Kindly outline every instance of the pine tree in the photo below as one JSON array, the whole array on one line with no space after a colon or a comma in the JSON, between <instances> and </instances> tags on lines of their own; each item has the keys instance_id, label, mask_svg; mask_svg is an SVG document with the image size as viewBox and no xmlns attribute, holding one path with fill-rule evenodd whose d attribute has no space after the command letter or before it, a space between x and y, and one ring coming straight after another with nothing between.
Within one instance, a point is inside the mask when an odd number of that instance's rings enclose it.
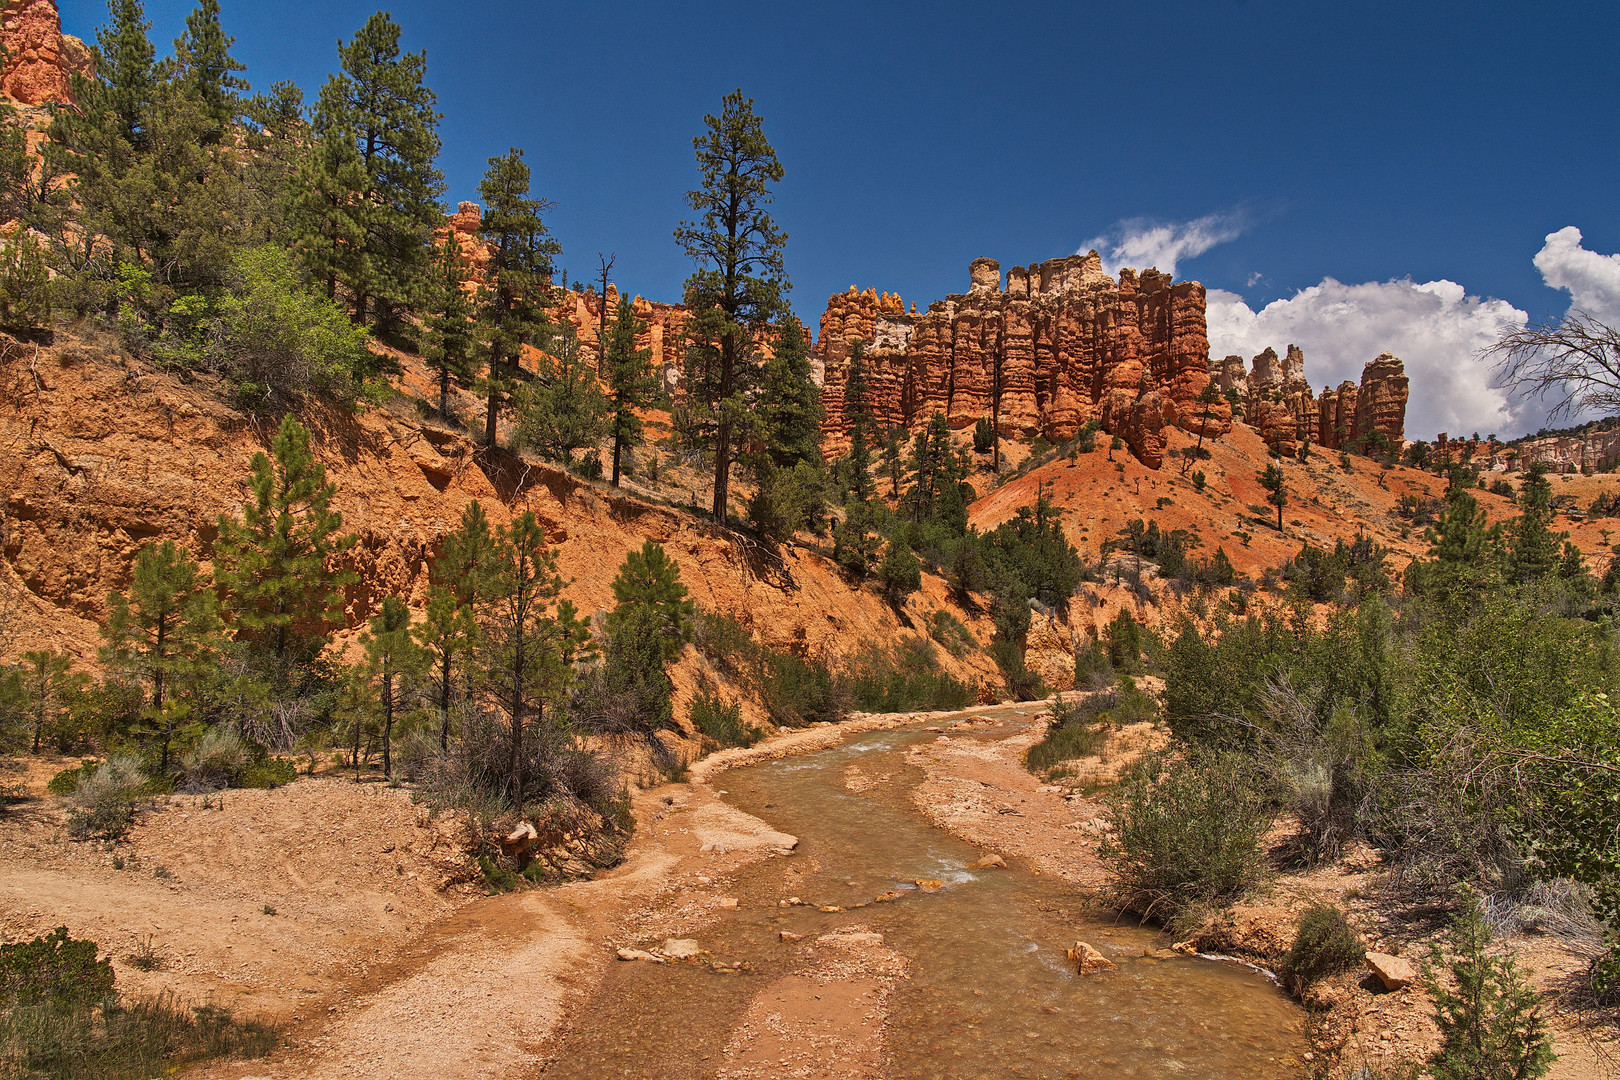
<instances>
[{"instance_id":1,"label":"pine tree","mask_svg":"<svg viewBox=\"0 0 1620 1080\"><path fill-rule=\"evenodd\" d=\"M451 384L468 385L473 375L473 355L476 344L473 301L464 287L468 274L468 265L453 234L447 234L443 242L435 248L424 315L424 359L438 377L439 391L438 411L441 418L449 417L448 398Z\"/></svg>"},{"instance_id":2,"label":"pine tree","mask_svg":"<svg viewBox=\"0 0 1620 1080\"><path fill-rule=\"evenodd\" d=\"M346 43L338 43L342 72L331 76L321 90L313 113L312 132L318 142L300 182L301 251L314 274L328 282L330 296L339 283L350 291L356 321L387 325L396 319L400 309L420 299L433 229L441 223L444 182L434 163L440 149L435 94L425 86L426 54L400 53L400 27L379 11Z\"/></svg>"},{"instance_id":3,"label":"pine tree","mask_svg":"<svg viewBox=\"0 0 1620 1080\"><path fill-rule=\"evenodd\" d=\"M167 773L172 736L185 723L192 706L180 698L183 689L204 671L216 649L221 624L212 583L186 549L168 540L144 546L137 554L128 594L114 593L108 600L108 620L102 631L105 644L102 654L105 663L137 675L151 686L150 704L143 709L143 724L161 740L160 772Z\"/></svg>"},{"instance_id":4,"label":"pine tree","mask_svg":"<svg viewBox=\"0 0 1620 1080\"><path fill-rule=\"evenodd\" d=\"M441 556L434 561L430 572L431 590L424 622L417 629L418 642L432 654L435 677L436 706L440 713L440 748L448 748L452 705L456 695L454 676L459 671L462 676L461 696L470 695L475 668L469 661L479 642L479 627L473 613L489 593L494 557L497 549L496 538L478 501L473 499L463 511L457 528L444 538Z\"/></svg>"},{"instance_id":5,"label":"pine tree","mask_svg":"<svg viewBox=\"0 0 1620 1080\"><path fill-rule=\"evenodd\" d=\"M672 702L673 686L667 671L691 637L695 606L679 576L679 567L658 543L646 541L641 549L628 554L612 584L616 605L607 615L606 675L610 691L617 693L636 692L652 714L648 727L668 726L673 719Z\"/></svg>"},{"instance_id":6,"label":"pine tree","mask_svg":"<svg viewBox=\"0 0 1620 1080\"><path fill-rule=\"evenodd\" d=\"M872 477L872 444L875 434L875 423L868 396L863 344L857 341L851 352L845 388L844 414L850 437L850 448L842 463L842 480L846 501L869 502L877 492Z\"/></svg>"},{"instance_id":7,"label":"pine tree","mask_svg":"<svg viewBox=\"0 0 1620 1080\"><path fill-rule=\"evenodd\" d=\"M470 608L458 602L454 591L447 586L435 585L430 592L424 619L415 629L416 640L425 653L434 675L434 705L440 716L440 750L448 748L454 693L454 675L459 661L472 646L476 629Z\"/></svg>"},{"instance_id":8,"label":"pine tree","mask_svg":"<svg viewBox=\"0 0 1620 1080\"><path fill-rule=\"evenodd\" d=\"M687 202L699 218L680 223L674 238L700 268L686 281L685 298L692 315L687 363L688 392L703 411L703 427L713 444L715 473L711 511L716 521L727 521L734 432L742 425L746 408L745 394L753 375L753 333L776 318L788 286L782 257L787 238L763 208L771 202L771 185L780 182L785 172L765 136L751 101L738 90L724 97L720 116L705 115L706 132L693 140L702 186L688 193Z\"/></svg>"},{"instance_id":9,"label":"pine tree","mask_svg":"<svg viewBox=\"0 0 1620 1080\"><path fill-rule=\"evenodd\" d=\"M391 746L394 724L405 711L415 684L425 672L429 658L412 635L410 610L397 596L388 595L383 600L379 613L370 620L367 630L360 635L359 641L364 650L363 671L381 716L382 728L383 769L385 777L392 778Z\"/></svg>"},{"instance_id":10,"label":"pine tree","mask_svg":"<svg viewBox=\"0 0 1620 1080\"><path fill-rule=\"evenodd\" d=\"M898 502L906 457L905 450L910 440L910 433L897 425L890 428L883 436L879 463L881 473L889 479L891 486L891 498Z\"/></svg>"},{"instance_id":11,"label":"pine tree","mask_svg":"<svg viewBox=\"0 0 1620 1080\"><path fill-rule=\"evenodd\" d=\"M273 442L271 456L255 453L251 463L251 501L244 505L240 522L221 514L218 519L219 537L215 549L215 575L226 596L226 614L237 636L264 651L275 664L277 679L286 679L285 665L310 660L324 647L330 629L342 623L343 588L358 579L352 571L336 571L329 563L356 543L353 535L342 535L343 517L330 506L336 489L310 451L309 431L290 415L284 419Z\"/></svg>"},{"instance_id":12,"label":"pine tree","mask_svg":"<svg viewBox=\"0 0 1620 1080\"><path fill-rule=\"evenodd\" d=\"M545 733L546 708L563 700L574 680L573 666L587 648L590 633L569 602L559 599L563 583L556 570L556 552L546 546L544 531L531 511L525 511L508 527L499 530L486 593L478 607L484 673L491 696L508 719L510 735L506 783L512 807L522 809L533 777L526 776L524 742L536 730Z\"/></svg>"},{"instance_id":13,"label":"pine tree","mask_svg":"<svg viewBox=\"0 0 1620 1080\"><path fill-rule=\"evenodd\" d=\"M535 447L549 457L571 467L575 450L595 446L609 430L611 403L601 389L570 322L561 322L551 331L548 350L541 359L536 377L517 393L518 426L513 443L519 447Z\"/></svg>"},{"instance_id":14,"label":"pine tree","mask_svg":"<svg viewBox=\"0 0 1620 1080\"><path fill-rule=\"evenodd\" d=\"M1522 485L1519 497L1520 515L1507 523L1503 534L1505 571L1508 580L1518 583L1534 581L1555 572L1559 567L1561 546L1569 534L1555 532L1551 527L1556 514L1551 505L1552 488L1546 477L1547 469L1543 463L1535 463L1531 468Z\"/></svg>"},{"instance_id":15,"label":"pine tree","mask_svg":"<svg viewBox=\"0 0 1620 1080\"><path fill-rule=\"evenodd\" d=\"M811 359L802 324L791 312L784 314L777 326L773 354L765 363L756 407L765 455L775 469L790 469L802 462L821 464L821 424L824 416L819 389L813 381Z\"/></svg>"},{"instance_id":16,"label":"pine tree","mask_svg":"<svg viewBox=\"0 0 1620 1080\"><path fill-rule=\"evenodd\" d=\"M620 484L622 454L625 449L641 445L642 425L634 410L652 404L660 383L650 365L651 348L637 349L637 336L645 331L645 324L635 316L630 302L621 298L615 312L613 325L606 343L604 359L612 408L611 427L613 442L611 483L616 487Z\"/></svg>"},{"instance_id":17,"label":"pine tree","mask_svg":"<svg viewBox=\"0 0 1620 1080\"><path fill-rule=\"evenodd\" d=\"M32 729L32 753L39 754L44 733L50 730L66 698L76 683L71 671L74 660L72 656L52 650L33 650L23 654L22 679L24 702L30 717Z\"/></svg>"},{"instance_id":18,"label":"pine tree","mask_svg":"<svg viewBox=\"0 0 1620 1080\"><path fill-rule=\"evenodd\" d=\"M1438 944L1431 947L1430 963L1424 969L1424 986L1434 1004L1434 1016L1442 1044L1429 1062L1429 1072L1438 1080L1531 1080L1545 1075L1555 1058L1538 995L1510 954L1491 952L1491 932L1475 902L1471 902L1453 923L1450 936L1452 959L1447 966ZM1436 975L1442 965L1450 967L1450 986Z\"/></svg>"},{"instance_id":19,"label":"pine tree","mask_svg":"<svg viewBox=\"0 0 1620 1080\"><path fill-rule=\"evenodd\" d=\"M479 312L480 334L489 367L480 385L487 399L485 441L491 448L497 445L499 412L512 390L522 346L529 344L548 326L545 310L550 304L550 278L554 270L553 258L562 251L545 227L541 216L548 204L530 196L531 174L520 149L512 148L506 156L492 158L479 189L485 205L479 236L491 247L487 289Z\"/></svg>"},{"instance_id":20,"label":"pine tree","mask_svg":"<svg viewBox=\"0 0 1620 1080\"><path fill-rule=\"evenodd\" d=\"M235 74L247 69L228 52L235 40L222 30L218 0L199 0L197 7L186 19L184 34L176 40L174 64L179 77L201 102L203 113L212 127L206 141L217 142L234 125L243 106L237 91L247 90L249 85Z\"/></svg>"},{"instance_id":21,"label":"pine tree","mask_svg":"<svg viewBox=\"0 0 1620 1080\"><path fill-rule=\"evenodd\" d=\"M1257 478L1259 483L1268 492L1267 501L1277 508L1277 527L1280 533L1284 529L1283 516L1284 508L1288 501L1286 478L1280 466L1272 462Z\"/></svg>"}]
</instances>

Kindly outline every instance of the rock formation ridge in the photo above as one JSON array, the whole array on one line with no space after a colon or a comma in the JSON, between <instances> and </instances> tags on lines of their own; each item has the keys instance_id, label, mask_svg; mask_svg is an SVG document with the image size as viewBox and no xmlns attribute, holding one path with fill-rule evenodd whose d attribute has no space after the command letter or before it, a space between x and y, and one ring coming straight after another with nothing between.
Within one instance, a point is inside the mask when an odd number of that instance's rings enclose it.
<instances>
[{"instance_id":1,"label":"rock formation ridge","mask_svg":"<svg viewBox=\"0 0 1620 1080\"><path fill-rule=\"evenodd\" d=\"M1223 394L1234 394L1242 404L1244 420L1257 430L1265 441L1292 455L1303 440L1330 449L1349 448L1376 431L1398 450L1403 444L1405 412L1410 390L1402 361L1385 352L1364 366L1360 385L1346 380L1336 389L1327 386L1314 398L1304 370L1304 353L1291 343L1281 359L1271 347L1254 357L1251 370L1245 375L1243 358L1232 354L1210 365L1212 377Z\"/></svg>"},{"instance_id":2,"label":"rock formation ridge","mask_svg":"<svg viewBox=\"0 0 1620 1080\"><path fill-rule=\"evenodd\" d=\"M1196 401L1210 381L1204 288L1197 282L1177 282L1156 270L1122 270L1118 282L1104 273L1096 251L1010 269L1003 290L999 262L982 257L970 265L970 290L930 304L925 313L907 312L900 296L854 289L831 297L821 322L818 350L824 369L825 430L834 444L847 435L844 392L852 346L864 341L871 403L880 423L920 429L936 411L945 415L954 429L991 417L1002 436L1044 436L1053 441L1070 439L1090 420L1123 439L1139 459L1156 468L1163 458L1167 424L1215 436L1228 430L1232 414L1225 400L1206 407Z\"/></svg>"},{"instance_id":3,"label":"rock formation ridge","mask_svg":"<svg viewBox=\"0 0 1620 1080\"><path fill-rule=\"evenodd\" d=\"M0 66L0 92L19 104L33 106L54 102L71 102L70 79L73 74L89 75L91 68L91 52L80 39L62 33L59 9L53 0L6 0L0 11L0 43L4 48L4 62Z\"/></svg>"}]
</instances>

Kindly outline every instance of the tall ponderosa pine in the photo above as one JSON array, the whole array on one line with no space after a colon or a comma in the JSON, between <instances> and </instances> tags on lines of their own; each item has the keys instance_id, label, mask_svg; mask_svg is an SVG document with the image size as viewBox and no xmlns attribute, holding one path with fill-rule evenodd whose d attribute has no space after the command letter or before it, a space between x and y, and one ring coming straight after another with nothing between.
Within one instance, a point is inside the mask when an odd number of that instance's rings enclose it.
<instances>
[{"instance_id":1,"label":"tall ponderosa pine","mask_svg":"<svg viewBox=\"0 0 1620 1080\"><path fill-rule=\"evenodd\" d=\"M215 552L215 575L226 596L225 610L238 638L250 642L270 656L277 666L310 660L324 647L330 630L342 622L343 588L358 579L352 571L337 571L330 562L356 542L352 535L342 535L343 517L330 506L336 489L311 453L309 431L290 415L284 419L272 444L272 456L257 452L251 461L251 500L243 506L241 522L221 514Z\"/></svg>"},{"instance_id":2,"label":"tall ponderosa pine","mask_svg":"<svg viewBox=\"0 0 1620 1080\"><path fill-rule=\"evenodd\" d=\"M102 656L109 665L135 675L150 685L150 702L143 710L143 722L160 739L160 771L167 771L171 738L192 708L182 696L184 688L203 672L215 650L221 625L213 585L188 550L166 539L160 543L145 545L137 554L128 591L110 596L108 619L102 633L106 643Z\"/></svg>"},{"instance_id":3,"label":"tall ponderosa pine","mask_svg":"<svg viewBox=\"0 0 1620 1080\"><path fill-rule=\"evenodd\" d=\"M1537 463L1532 466L1523 483L1519 495L1520 515L1506 523L1503 533L1505 574L1510 582L1525 583L1542 578L1558 569L1562 545L1569 534L1555 532L1551 526L1556 514L1551 505L1552 491L1545 464Z\"/></svg>"},{"instance_id":4,"label":"tall ponderosa pine","mask_svg":"<svg viewBox=\"0 0 1620 1080\"><path fill-rule=\"evenodd\" d=\"M476 345L473 298L467 293L468 264L454 235L450 234L435 247L425 312L424 360L439 378L439 416L448 418L448 397L451 384L468 385L474 373L473 356Z\"/></svg>"},{"instance_id":5,"label":"tall ponderosa pine","mask_svg":"<svg viewBox=\"0 0 1620 1080\"><path fill-rule=\"evenodd\" d=\"M1280 533L1284 530L1283 513L1288 501L1288 494L1285 474L1279 464L1273 463L1257 476L1258 483L1268 492L1267 499L1277 510L1277 527Z\"/></svg>"},{"instance_id":6,"label":"tall ponderosa pine","mask_svg":"<svg viewBox=\"0 0 1620 1080\"><path fill-rule=\"evenodd\" d=\"M184 33L175 43L174 64L177 78L185 84L200 103L203 114L211 127L207 141L218 142L234 124L243 110L238 91L248 90L248 83L236 76L246 67L231 56L229 50L235 39L225 34L221 25L218 0L199 0L197 7L186 19Z\"/></svg>"},{"instance_id":7,"label":"tall ponderosa pine","mask_svg":"<svg viewBox=\"0 0 1620 1080\"><path fill-rule=\"evenodd\" d=\"M823 417L819 388L814 383L808 345L802 325L794 315L786 313L777 325L772 356L765 362L756 407L764 455L775 469L790 469L801 462L821 463L821 425Z\"/></svg>"},{"instance_id":8,"label":"tall ponderosa pine","mask_svg":"<svg viewBox=\"0 0 1620 1080\"><path fill-rule=\"evenodd\" d=\"M380 718L384 776L392 778L391 744L395 724L406 710L416 682L425 672L428 662L426 653L412 635L410 609L397 596L389 595L384 598L379 613L372 618L359 640L364 650L363 674Z\"/></svg>"},{"instance_id":9,"label":"tall ponderosa pine","mask_svg":"<svg viewBox=\"0 0 1620 1080\"><path fill-rule=\"evenodd\" d=\"M204 95L215 90L226 94L229 71L200 75L200 67L230 68L229 41L218 27L217 13L201 8L193 14L173 60L156 65L141 5L137 0L116 0L110 25L98 32L95 75L73 80L77 103L59 110L47 152L46 174L74 176L70 192L74 206L42 207L38 223L53 235L62 270L77 273L93 268L103 290L121 262L150 276L142 313L162 320L174 298L188 293L217 291L236 247L252 241L265 225L249 218L256 201L246 197L242 156L235 140L224 136L231 122L219 120L211 110L230 108L218 95L212 106Z\"/></svg>"},{"instance_id":10,"label":"tall ponderosa pine","mask_svg":"<svg viewBox=\"0 0 1620 1080\"><path fill-rule=\"evenodd\" d=\"M654 715L647 718L649 728L669 725L673 719L672 704L673 685L666 671L691 637L695 607L679 577L679 567L659 544L647 540L641 549L628 554L612 584L616 605L607 615L606 676L612 693L637 693L646 709Z\"/></svg>"},{"instance_id":11,"label":"tall ponderosa pine","mask_svg":"<svg viewBox=\"0 0 1620 1080\"><path fill-rule=\"evenodd\" d=\"M23 695L32 728L32 753L39 754L43 737L51 727L75 681L71 670L74 660L72 656L52 650L35 650L24 653L22 668Z\"/></svg>"},{"instance_id":12,"label":"tall ponderosa pine","mask_svg":"<svg viewBox=\"0 0 1620 1080\"><path fill-rule=\"evenodd\" d=\"M508 720L510 736L506 783L512 806L522 808L534 778L525 775L525 742L537 728L544 738L547 706L563 700L573 682L575 662L581 658L589 642L589 630L568 601L559 599L563 583L556 570L556 552L547 546L544 531L532 512L526 511L508 527L499 530L487 581L487 592L477 609L486 684L493 699Z\"/></svg>"},{"instance_id":13,"label":"tall ponderosa pine","mask_svg":"<svg viewBox=\"0 0 1620 1080\"><path fill-rule=\"evenodd\" d=\"M458 527L445 538L440 557L435 560L429 575L432 583L424 621L416 629L417 640L430 653L433 670L434 704L439 713L441 748L448 748L453 703L457 696L470 694L473 671L469 659L478 644L479 627L473 613L487 594L497 541L479 502L474 500L463 510ZM454 681L458 672L462 677L459 691Z\"/></svg>"},{"instance_id":14,"label":"tall ponderosa pine","mask_svg":"<svg viewBox=\"0 0 1620 1080\"><path fill-rule=\"evenodd\" d=\"M432 231L442 221L443 178L434 164L440 149L435 94L425 86L426 53L400 53L400 27L379 11L346 43L338 43L342 72L329 77L315 104L312 127L316 144L300 183L301 251L312 272L327 283L330 294L340 284L349 291L357 321L387 324L397 317L398 309L421 299Z\"/></svg>"},{"instance_id":15,"label":"tall ponderosa pine","mask_svg":"<svg viewBox=\"0 0 1620 1080\"><path fill-rule=\"evenodd\" d=\"M621 298L614 314L614 320L606 342L604 366L612 405L611 430L613 441L611 483L619 487L623 450L640 445L642 438L642 424L635 411L652 403L660 383L650 365L651 349L637 347L638 336L646 331L645 323L636 316L629 301Z\"/></svg>"},{"instance_id":16,"label":"tall ponderosa pine","mask_svg":"<svg viewBox=\"0 0 1620 1080\"><path fill-rule=\"evenodd\" d=\"M479 313L480 333L488 366L481 386L486 398L485 442L492 447L497 445L499 412L514 386L522 346L532 343L547 326L546 310L551 304L550 278L561 247L547 231L541 216L548 204L531 196L531 173L520 149L512 148L505 156L489 158L489 166L479 188L485 205L479 236L490 247L491 257L486 271L488 284Z\"/></svg>"},{"instance_id":17,"label":"tall ponderosa pine","mask_svg":"<svg viewBox=\"0 0 1620 1080\"><path fill-rule=\"evenodd\" d=\"M842 484L847 501L868 502L877 494L872 475L872 446L876 433L875 420L869 397L863 344L857 341L852 349L849 360L844 395L844 413L850 439L850 448L841 465Z\"/></svg>"},{"instance_id":18,"label":"tall ponderosa pine","mask_svg":"<svg viewBox=\"0 0 1620 1080\"><path fill-rule=\"evenodd\" d=\"M771 185L780 181L785 173L766 137L752 104L739 90L725 96L719 116L705 115L706 132L693 139L701 187L688 193L687 201L699 219L680 223L674 237L699 268L686 282L685 300L692 313L687 358L687 391L704 412L702 426L712 440L715 470L711 511L717 522L727 519L729 483L736 430L742 426L746 409L745 393L754 373L753 334L777 318L788 284L782 259L787 238L763 208L772 201Z\"/></svg>"}]
</instances>

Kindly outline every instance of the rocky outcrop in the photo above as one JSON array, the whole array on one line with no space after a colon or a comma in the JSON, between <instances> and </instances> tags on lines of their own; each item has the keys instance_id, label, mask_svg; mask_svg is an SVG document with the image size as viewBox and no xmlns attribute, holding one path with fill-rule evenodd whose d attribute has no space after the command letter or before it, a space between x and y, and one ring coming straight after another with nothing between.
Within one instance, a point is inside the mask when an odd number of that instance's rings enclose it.
<instances>
[{"instance_id":1,"label":"rocky outcrop","mask_svg":"<svg viewBox=\"0 0 1620 1080\"><path fill-rule=\"evenodd\" d=\"M1326 387L1314 399L1304 369L1304 354L1296 345L1290 344L1281 359L1271 347L1254 357L1251 370L1245 375L1241 356L1231 356L1210 363L1210 379L1223 393L1234 392L1243 405L1245 422L1256 429L1267 443L1293 455L1304 440L1331 449L1349 446L1376 429L1398 450L1404 443L1404 421L1409 389L1402 361L1385 352L1364 367L1361 386L1346 380L1336 389Z\"/></svg>"},{"instance_id":2,"label":"rocky outcrop","mask_svg":"<svg viewBox=\"0 0 1620 1080\"><path fill-rule=\"evenodd\" d=\"M86 44L77 38L62 33L60 16L55 0L7 0L0 12L0 44L4 49L4 63L0 67L0 92L19 104L35 106L53 102L72 102L70 80L73 74L89 75L91 71L91 53Z\"/></svg>"},{"instance_id":3,"label":"rocky outcrop","mask_svg":"<svg viewBox=\"0 0 1620 1080\"><path fill-rule=\"evenodd\" d=\"M829 298L816 349L824 367L825 430L835 451L847 434L843 394L853 344L864 342L871 402L879 423L918 429L937 411L959 430L989 416L1004 437L1043 435L1054 442L1071 438L1090 420L1123 439L1139 459L1157 468L1165 448L1164 428L1174 423L1194 432L1207 421L1209 436L1222 434L1230 425L1230 407L1224 401L1205 408L1196 401L1210 381L1204 290L1198 282L1176 282L1155 270L1121 272L1118 282L1103 272L1097 252L1011 268L1003 288L999 263L987 258L971 263L969 292L947 296L919 314L896 295L854 288Z\"/></svg>"}]
</instances>

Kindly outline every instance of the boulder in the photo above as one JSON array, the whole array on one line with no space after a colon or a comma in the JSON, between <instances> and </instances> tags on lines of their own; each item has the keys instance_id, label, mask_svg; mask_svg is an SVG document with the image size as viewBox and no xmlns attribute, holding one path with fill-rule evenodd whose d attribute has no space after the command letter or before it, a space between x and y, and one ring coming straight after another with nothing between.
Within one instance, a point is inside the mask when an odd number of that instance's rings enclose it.
<instances>
[{"instance_id":1,"label":"boulder","mask_svg":"<svg viewBox=\"0 0 1620 1080\"><path fill-rule=\"evenodd\" d=\"M1116 964L1093 946L1083 941L1077 941L1073 947L1066 952L1066 957L1076 964L1078 974L1086 975L1101 971L1116 969Z\"/></svg>"},{"instance_id":2,"label":"boulder","mask_svg":"<svg viewBox=\"0 0 1620 1080\"><path fill-rule=\"evenodd\" d=\"M676 939L672 938L665 940L660 951L665 958L672 959L688 959L698 956L702 951L696 940L692 939Z\"/></svg>"},{"instance_id":3,"label":"boulder","mask_svg":"<svg viewBox=\"0 0 1620 1080\"><path fill-rule=\"evenodd\" d=\"M519 822L506 836L501 838L499 845L504 857L519 857L528 853L538 843L538 833L533 824L527 821Z\"/></svg>"},{"instance_id":4,"label":"boulder","mask_svg":"<svg viewBox=\"0 0 1620 1080\"><path fill-rule=\"evenodd\" d=\"M1370 952L1365 955L1365 964L1388 992L1405 988L1418 980L1418 974L1414 966L1407 960L1388 954Z\"/></svg>"}]
</instances>

